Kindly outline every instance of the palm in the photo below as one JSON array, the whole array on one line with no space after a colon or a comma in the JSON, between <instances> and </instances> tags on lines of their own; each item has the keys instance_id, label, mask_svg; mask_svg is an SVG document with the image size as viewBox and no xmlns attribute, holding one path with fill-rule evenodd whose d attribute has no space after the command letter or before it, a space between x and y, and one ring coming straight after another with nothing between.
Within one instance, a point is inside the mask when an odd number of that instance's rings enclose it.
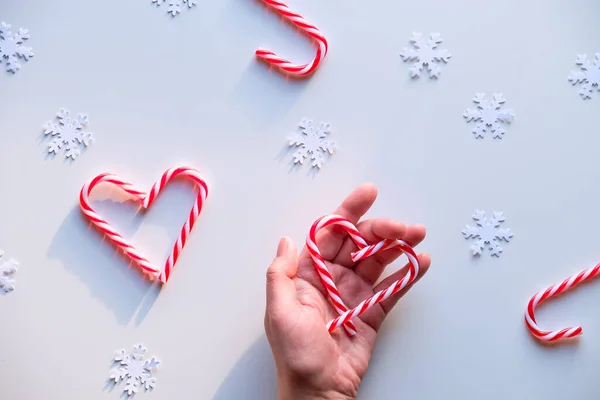
<instances>
[{"instance_id":1,"label":"palm","mask_svg":"<svg viewBox=\"0 0 600 400\"><path fill-rule=\"evenodd\" d=\"M353 397L368 366L378 331L387 314L402 295L407 291L408 287L353 320L358 334L350 338L342 327L329 334L325 324L338 315L329 301L326 291L320 280L308 251L304 248L298 258L297 268L290 284L295 290L294 299L278 317L279 339L277 344L285 353L286 363L290 363L296 374L318 377L320 389ZM403 268L377 284L384 268L402 253L398 250L389 250L354 264L349 254L357 249L347 234L341 229L334 228L318 232L317 243L324 259L331 274L346 305L351 308L376 292L386 287L406 273L407 267ZM402 239L414 246L423 240L425 233L423 226L406 226L399 222L387 219L364 220L356 226L367 242L373 243L383 239ZM355 224L375 201L376 191L372 186L362 186L349 196L335 213L345 217ZM425 272L430 262L428 256L422 254L419 258L421 266L420 278Z\"/></svg>"}]
</instances>

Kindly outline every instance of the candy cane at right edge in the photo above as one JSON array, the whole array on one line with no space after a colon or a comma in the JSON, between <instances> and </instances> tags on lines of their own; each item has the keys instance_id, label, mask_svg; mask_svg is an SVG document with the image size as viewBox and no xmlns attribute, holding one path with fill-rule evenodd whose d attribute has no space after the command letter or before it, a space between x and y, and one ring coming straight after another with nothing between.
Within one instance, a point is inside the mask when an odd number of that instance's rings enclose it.
<instances>
[{"instance_id":1,"label":"candy cane at right edge","mask_svg":"<svg viewBox=\"0 0 600 400\"><path fill-rule=\"evenodd\" d=\"M384 240L369 247L354 225L346 219L337 215L329 215L318 219L311 228L306 242L308 250L313 260L314 265L334 307L340 316L326 325L330 332L343 325L350 337L356 333L356 328L350 320L363 313L376 304L382 301L403 288L414 280L418 274L419 268L417 257L412 248L402 240ZM323 227L337 225L343 228L360 250L352 254L352 260L356 262L375 254L393 248L398 248L407 254L411 265L408 274L401 280L395 282L389 288L379 292L349 311L341 298L338 290L316 244L316 234Z\"/></svg>"},{"instance_id":2,"label":"candy cane at right edge","mask_svg":"<svg viewBox=\"0 0 600 400\"><path fill-rule=\"evenodd\" d=\"M303 31L318 43L318 48L315 58L310 63L304 64L293 64L288 60L277 55L273 51L261 48L257 48L255 55L269 64L277 67L284 72L292 76L299 77L304 77L314 72L326 55L328 50L328 44L327 40L314 25L307 22L301 15L290 10L288 6L281 1L275 0L261 0L265 3L273 8L281 15Z\"/></svg>"},{"instance_id":3,"label":"candy cane at right edge","mask_svg":"<svg viewBox=\"0 0 600 400\"><path fill-rule=\"evenodd\" d=\"M594 267L583 271L577 275L567 278L562 283L548 287L546 290L536 293L529 301L525 315L525 322L530 331L535 337L544 342L552 342L564 339L576 337L582 334L582 327L580 326L565 328L559 330L549 331L542 331L537 324L534 313L536 306L549 298L560 294L576 286L581 283L593 278L600 273L600 263Z\"/></svg>"}]
</instances>

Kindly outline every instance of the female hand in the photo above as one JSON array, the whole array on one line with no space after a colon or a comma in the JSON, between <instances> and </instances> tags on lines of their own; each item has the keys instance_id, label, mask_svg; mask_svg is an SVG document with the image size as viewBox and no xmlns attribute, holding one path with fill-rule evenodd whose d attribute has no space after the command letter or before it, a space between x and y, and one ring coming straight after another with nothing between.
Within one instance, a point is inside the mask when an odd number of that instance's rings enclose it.
<instances>
[{"instance_id":1,"label":"female hand","mask_svg":"<svg viewBox=\"0 0 600 400\"><path fill-rule=\"evenodd\" d=\"M329 399L354 399L369 363L378 332L386 316L398 301L410 288L412 284L353 320L359 333L350 338L342 328L329 334L325 323L338 316L328 299L307 249L303 249L299 257L291 239L283 237L279 244L276 257L267 272L267 298L265 318L265 329L277 366L280 400ZM385 267L402 254L400 250L391 249L356 263L351 262L350 253L357 249L345 231L333 228L318 232L317 242L328 267L346 305L350 308L404 276L408 269L408 264L375 286ZM371 184L364 184L354 190L334 213L342 216L354 223L367 242L374 243L384 239L402 239L412 246L418 245L425 237L425 228L420 225L406 226L401 222L388 219L374 219L358 222L373 204L377 196L377 188ZM431 261L427 254L419 254L420 270L415 282L426 273Z\"/></svg>"}]
</instances>

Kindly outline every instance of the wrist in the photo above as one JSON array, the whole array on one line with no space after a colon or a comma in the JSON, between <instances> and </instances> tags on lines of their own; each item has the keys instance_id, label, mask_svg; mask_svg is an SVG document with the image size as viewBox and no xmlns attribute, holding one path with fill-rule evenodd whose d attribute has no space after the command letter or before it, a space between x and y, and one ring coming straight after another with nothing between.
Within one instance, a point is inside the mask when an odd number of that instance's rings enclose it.
<instances>
[{"instance_id":1,"label":"wrist","mask_svg":"<svg viewBox=\"0 0 600 400\"><path fill-rule=\"evenodd\" d=\"M297 382L292 382L288 380L279 380L278 385L278 400L355 400L355 396L349 396L338 392L332 391L322 390L314 388L309 385L304 385Z\"/></svg>"}]
</instances>

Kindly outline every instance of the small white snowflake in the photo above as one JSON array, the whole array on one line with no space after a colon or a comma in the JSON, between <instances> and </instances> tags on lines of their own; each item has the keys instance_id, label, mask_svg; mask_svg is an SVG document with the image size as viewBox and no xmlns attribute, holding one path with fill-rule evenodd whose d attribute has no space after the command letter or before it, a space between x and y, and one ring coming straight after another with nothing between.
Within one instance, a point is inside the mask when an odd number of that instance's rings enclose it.
<instances>
[{"instance_id":1,"label":"small white snowflake","mask_svg":"<svg viewBox=\"0 0 600 400\"><path fill-rule=\"evenodd\" d=\"M415 61L410 70L412 78L418 77L426 66L429 72L430 78L438 78L441 72L440 66L440 62L447 63L451 56L447 49L441 50L437 49L442 40L439 33L431 33L429 39L424 39L421 33L413 32L410 41L413 46L409 48L405 47L400 54L401 58L405 61Z\"/></svg>"},{"instance_id":2,"label":"small white snowflake","mask_svg":"<svg viewBox=\"0 0 600 400\"><path fill-rule=\"evenodd\" d=\"M48 152L58 154L60 149L64 147L65 157L75 159L79 156L81 152L79 148L82 143L86 148L94 141L93 134L84 130L89 123L88 116L83 114L78 114L77 118L71 118L70 111L61 108L57 115L58 124L52 120L47 122L44 126L44 133L47 135L57 136L48 144Z\"/></svg>"},{"instance_id":3,"label":"small white snowflake","mask_svg":"<svg viewBox=\"0 0 600 400\"><path fill-rule=\"evenodd\" d=\"M11 25L2 22L0 25L0 62L4 62L6 65L6 70L15 73L21 68L20 59L27 61L34 56L31 48L23 46L23 42L29 39L29 33L27 29L20 28L16 34L11 33Z\"/></svg>"},{"instance_id":4,"label":"small white snowflake","mask_svg":"<svg viewBox=\"0 0 600 400\"><path fill-rule=\"evenodd\" d=\"M2 262L1 257L3 256L4 252L0 250L0 288L6 293L15 290L15 285L14 276L17 271L18 263L16 260L11 259L6 262Z\"/></svg>"},{"instance_id":5,"label":"small white snowflake","mask_svg":"<svg viewBox=\"0 0 600 400\"><path fill-rule=\"evenodd\" d=\"M327 140L331 130L330 124L326 123L321 123L319 127L314 126L312 120L303 119L299 125L301 130L289 138L289 146L297 149L293 155L294 164L303 164L306 158L311 158L311 167L321 168L327 157L332 154L336 150L336 146L335 142Z\"/></svg>"},{"instance_id":6,"label":"small white snowflake","mask_svg":"<svg viewBox=\"0 0 600 400\"><path fill-rule=\"evenodd\" d=\"M574 85L579 83L583 83L579 92L582 99L590 99L594 91L600 91L600 53L596 53L593 62L589 60L585 54L577 56L576 63L580 68L580 71L572 71L568 77L568 80Z\"/></svg>"},{"instance_id":7,"label":"small white snowflake","mask_svg":"<svg viewBox=\"0 0 600 400\"><path fill-rule=\"evenodd\" d=\"M198 0L152 0L152 3L156 3L157 6L160 6L166 2L168 5L167 12L172 14L173 18L174 17L182 12L184 2L190 9L198 4Z\"/></svg>"},{"instance_id":8,"label":"small white snowflake","mask_svg":"<svg viewBox=\"0 0 600 400\"><path fill-rule=\"evenodd\" d=\"M491 255L498 257L503 250L499 245L502 240L509 241L513 236L512 230L508 229L500 228L500 225L505 219L502 212L494 212L492 218L488 219L485 211L481 210L476 210L475 214L471 217L476 221L476 226L467 226L462 232L466 239L473 238L479 238L471 247L473 255L481 255L486 245L488 246Z\"/></svg>"},{"instance_id":9,"label":"small white snowflake","mask_svg":"<svg viewBox=\"0 0 600 400\"><path fill-rule=\"evenodd\" d=\"M502 93L493 93L493 99L486 99L484 93L476 93L473 102L477 104L478 109L467 109L463 116L468 122L474 121L478 122L473 130L475 138L483 138L486 132L491 132L494 138L502 139L502 135L506 132L499 122L509 124L514 120L515 116L512 110L499 110L506 101Z\"/></svg>"},{"instance_id":10,"label":"small white snowflake","mask_svg":"<svg viewBox=\"0 0 600 400\"><path fill-rule=\"evenodd\" d=\"M144 360L144 353L148 350L140 344L133 347L133 351L129 355L124 349L120 351L113 361L120 365L112 371L109 379L112 380L117 384L123 379L126 383L124 390L129 397L138 392L138 389L143 386L146 391L155 387L156 379L151 374L157 369L160 362L154 356L149 360Z\"/></svg>"}]
</instances>

